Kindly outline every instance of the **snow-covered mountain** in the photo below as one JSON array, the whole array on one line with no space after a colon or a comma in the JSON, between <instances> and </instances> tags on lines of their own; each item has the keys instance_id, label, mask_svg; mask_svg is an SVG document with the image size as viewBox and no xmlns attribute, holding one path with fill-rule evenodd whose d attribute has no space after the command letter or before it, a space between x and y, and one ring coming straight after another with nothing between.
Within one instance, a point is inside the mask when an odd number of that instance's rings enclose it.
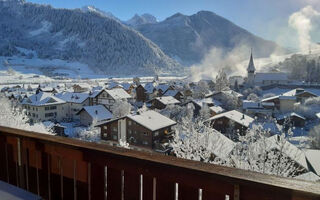
<instances>
[{"instance_id":1,"label":"snow-covered mountain","mask_svg":"<svg viewBox=\"0 0 320 200\"><path fill-rule=\"evenodd\" d=\"M124 22L126 24L134 27L145 24L152 24L157 23L157 18L150 14L144 13L146 14L140 15L137 14L135 15L130 19L128 21Z\"/></svg>"},{"instance_id":2,"label":"snow-covered mountain","mask_svg":"<svg viewBox=\"0 0 320 200\"><path fill-rule=\"evenodd\" d=\"M254 52L257 57L269 56L278 46L273 42L265 40L254 35L224 18L219 16L212 12L208 11L201 11L193 15L188 16L178 13L168 18L161 22L156 23L141 24L135 27L138 31L158 45L166 54L176 59L182 63L188 65L199 63L209 51L213 47L220 48L225 51L229 51L239 45L243 44L254 49Z\"/></svg>"},{"instance_id":3,"label":"snow-covered mountain","mask_svg":"<svg viewBox=\"0 0 320 200\"><path fill-rule=\"evenodd\" d=\"M20 56L30 59L35 56L39 59L56 59L84 63L98 73L112 75L138 75L170 73L181 70L181 66L176 62L165 54L159 47L139 33L131 28L119 22L111 17L92 7L85 9L77 9L73 10L65 9L55 9L50 6L26 3L22 0L8 0L4 1L0 1L0 56L12 57L13 56ZM18 49L31 50L28 52L36 52L36 56L32 53L26 54Z\"/></svg>"},{"instance_id":4,"label":"snow-covered mountain","mask_svg":"<svg viewBox=\"0 0 320 200\"><path fill-rule=\"evenodd\" d=\"M110 12L106 12L97 8L93 6L89 5L90 6L85 6L81 8L82 11L87 12L93 12L101 15L102 16L108 17L112 19L116 20L120 22L122 20L120 20Z\"/></svg>"}]
</instances>

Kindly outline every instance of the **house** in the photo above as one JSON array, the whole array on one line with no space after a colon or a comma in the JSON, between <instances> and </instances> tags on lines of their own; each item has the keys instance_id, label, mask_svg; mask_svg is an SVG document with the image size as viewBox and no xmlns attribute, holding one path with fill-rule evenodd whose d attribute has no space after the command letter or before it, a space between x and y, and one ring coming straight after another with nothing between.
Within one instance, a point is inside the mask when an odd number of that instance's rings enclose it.
<instances>
[{"instance_id":1,"label":"house","mask_svg":"<svg viewBox=\"0 0 320 200\"><path fill-rule=\"evenodd\" d=\"M194 116L198 116L200 112L200 111L204 105L209 106L207 107L211 110L210 111L211 116L221 113L225 111L221 106L223 104L219 101L212 98L204 98L202 99L197 99L189 101L183 104L184 105L188 105L186 104L192 103L194 106Z\"/></svg>"},{"instance_id":2,"label":"house","mask_svg":"<svg viewBox=\"0 0 320 200\"><path fill-rule=\"evenodd\" d=\"M297 147L289 142L285 139L278 135L273 135L273 136L266 138L261 139L256 142L252 146L255 152L265 152L274 153L278 152L280 157L282 155L282 159L286 158L291 161L293 161L294 165L290 167L295 169L295 174L290 174L295 176L308 172L308 164L306 158L305 153Z\"/></svg>"},{"instance_id":3,"label":"house","mask_svg":"<svg viewBox=\"0 0 320 200\"><path fill-rule=\"evenodd\" d=\"M277 116L276 119L277 119L277 123L281 125L285 124L286 120L294 127L304 127L305 125L306 118L294 112L291 112L283 114Z\"/></svg>"},{"instance_id":4,"label":"house","mask_svg":"<svg viewBox=\"0 0 320 200\"><path fill-rule=\"evenodd\" d=\"M106 121L113 118L113 116L111 112L105 107L102 105L96 105L92 106L85 106L76 114L80 116L80 121L81 125L85 126L89 126L93 124L93 122L97 122L98 123L104 121Z\"/></svg>"},{"instance_id":5,"label":"house","mask_svg":"<svg viewBox=\"0 0 320 200\"><path fill-rule=\"evenodd\" d=\"M180 91L176 90L168 90L162 95L165 96L171 96L180 101L183 100L184 96Z\"/></svg>"},{"instance_id":6,"label":"house","mask_svg":"<svg viewBox=\"0 0 320 200\"><path fill-rule=\"evenodd\" d=\"M167 90L174 90L173 86L166 84L162 84L164 83L160 84L156 86L156 90L158 94L158 96L162 96Z\"/></svg>"},{"instance_id":7,"label":"house","mask_svg":"<svg viewBox=\"0 0 320 200\"><path fill-rule=\"evenodd\" d=\"M25 110L27 115L30 119L31 122L53 121L53 122L57 121L61 121L66 118L66 102L50 93L40 92L38 93L33 95L27 98L23 99L22 103L21 104L22 106Z\"/></svg>"},{"instance_id":8,"label":"house","mask_svg":"<svg viewBox=\"0 0 320 200\"><path fill-rule=\"evenodd\" d=\"M294 105L296 102L296 96L288 96L278 95L276 96L271 97L263 99L262 98L262 102L264 102L273 103L277 111L283 113L292 112L294 109Z\"/></svg>"},{"instance_id":9,"label":"house","mask_svg":"<svg viewBox=\"0 0 320 200\"><path fill-rule=\"evenodd\" d=\"M176 122L164 116L157 112L152 110L148 110L136 114L132 114L116 119L105 122L98 125L101 129L101 140L107 140L116 142L121 139L127 141L131 145L145 148L150 149L154 149L163 150L163 146L170 138L172 134L172 128L176 123Z\"/></svg>"},{"instance_id":10,"label":"house","mask_svg":"<svg viewBox=\"0 0 320 200\"><path fill-rule=\"evenodd\" d=\"M133 83L124 82L120 84L125 91L129 94L131 94L133 89L135 88Z\"/></svg>"},{"instance_id":11,"label":"house","mask_svg":"<svg viewBox=\"0 0 320 200\"><path fill-rule=\"evenodd\" d=\"M249 115L264 116L271 116L275 108L275 106L273 102L256 102L247 100L243 100L242 104L242 108L245 113Z\"/></svg>"},{"instance_id":12,"label":"house","mask_svg":"<svg viewBox=\"0 0 320 200\"><path fill-rule=\"evenodd\" d=\"M86 92L82 93L67 92L63 92L55 95L57 97L65 101L67 106L66 107L65 113L66 115L66 119L71 120L79 120L79 116L76 114L85 106L89 106L89 93Z\"/></svg>"},{"instance_id":13,"label":"house","mask_svg":"<svg viewBox=\"0 0 320 200\"><path fill-rule=\"evenodd\" d=\"M305 149L305 153L307 162L310 170L319 176L320 176L320 150L314 149Z\"/></svg>"},{"instance_id":14,"label":"house","mask_svg":"<svg viewBox=\"0 0 320 200\"><path fill-rule=\"evenodd\" d=\"M78 84L74 84L72 87L74 92L77 93L85 92L90 90L91 86L89 84L85 83L76 83Z\"/></svg>"},{"instance_id":15,"label":"house","mask_svg":"<svg viewBox=\"0 0 320 200\"><path fill-rule=\"evenodd\" d=\"M319 96L315 94L302 88L297 88L282 94L284 96L295 96L297 99L297 101L303 103L306 99L314 97L318 97Z\"/></svg>"},{"instance_id":16,"label":"house","mask_svg":"<svg viewBox=\"0 0 320 200\"><path fill-rule=\"evenodd\" d=\"M149 101L151 104L151 108L152 108L161 109L159 110L166 108L166 106L171 105L176 105L180 104L180 101L171 96L164 96L160 97L157 97L150 101Z\"/></svg>"},{"instance_id":17,"label":"house","mask_svg":"<svg viewBox=\"0 0 320 200\"><path fill-rule=\"evenodd\" d=\"M240 135L244 135L246 130L250 127L250 125L254 120L254 119L238 111L234 110L226 112L222 113L221 113L212 117L205 121L213 128L219 131L224 134L230 136L231 138L238 137L235 134L239 133ZM232 133L229 132L231 131Z\"/></svg>"},{"instance_id":18,"label":"house","mask_svg":"<svg viewBox=\"0 0 320 200\"><path fill-rule=\"evenodd\" d=\"M90 95L92 99L90 100L93 106L94 105L100 105L98 104L105 105L109 110L113 110L113 105L116 101L123 100L131 100L132 98L124 89L120 88L113 88L115 89L108 90L104 90L98 91L95 93L93 93Z\"/></svg>"},{"instance_id":19,"label":"house","mask_svg":"<svg viewBox=\"0 0 320 200\"><path fill-rule=\"evenodd\" d=\"M287 84L291 82L288 78L288 74L277 71L265 73L263 72L256 72L256 69L254 63L253 57L251 51L250 60L247 69L247 85L251 87L256 86L264 86L276 84Z\"/></svg>"},{"instance_id":20,"label":"house","mask_svg":"<svg viewBox=\"0 0 320 200\"><path fill-rule=\"evenodd\" d=\"M142 84L138 85L136 88L136 100L139 102L144 102L154 98L154 97L158 96L156 86L157 84L154 82L148 82L150 83Z\"/></svg>"}]
</instances>

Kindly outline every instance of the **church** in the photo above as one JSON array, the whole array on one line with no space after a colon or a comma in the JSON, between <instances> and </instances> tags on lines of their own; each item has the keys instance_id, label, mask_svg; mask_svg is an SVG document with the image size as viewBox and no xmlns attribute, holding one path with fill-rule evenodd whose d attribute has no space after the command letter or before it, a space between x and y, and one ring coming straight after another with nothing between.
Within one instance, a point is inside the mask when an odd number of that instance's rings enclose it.
<instances>
[{"instance_id":1,"label":"church","mask_svg":"<svg viewBox=\"0 0 320 200\"><path fill-rule=\"evenodd\" d=\"M278 84L287 84L291 82L288 78L288 74L286 73L275 71L277 72L256 72L256 69L254 63L252 52L251 51L250 60L247 69L247 80L246 82L248 87L260 86L264 86Z\"/></svg>"}]
</instances>

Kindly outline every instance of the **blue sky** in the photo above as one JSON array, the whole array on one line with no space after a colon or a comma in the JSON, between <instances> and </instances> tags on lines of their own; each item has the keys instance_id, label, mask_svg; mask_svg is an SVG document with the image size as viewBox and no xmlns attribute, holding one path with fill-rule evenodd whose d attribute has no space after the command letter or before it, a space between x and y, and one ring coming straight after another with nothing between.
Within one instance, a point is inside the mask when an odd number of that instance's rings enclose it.
<instances>
[{"instance_id":1,"label":"blue sky","mask_svg":"<svg viewBox=\"0 0 320 200\"><path fill-rule=\"evenodd\" d=\"M122 20L126 20L130 18L135 14L149 13L155 16L160 20L162 20L178 12L183 14L190 15L202 10L207 10L212 11L228 19L238 25L264 38L276 41L282 43L289 43L285 46L290 46L291 41L283 41L286 40L291 40L282 36L285 31L286 35L291 31L287 28L288 18L292 13L297 11L307 5L311 5L317 9L320 9L320 0L26 0L30 2L45 4L49 4L57 8L79 8L86 5L92 5L102 10L110 12Z\"/></svg>"}]
</instances>

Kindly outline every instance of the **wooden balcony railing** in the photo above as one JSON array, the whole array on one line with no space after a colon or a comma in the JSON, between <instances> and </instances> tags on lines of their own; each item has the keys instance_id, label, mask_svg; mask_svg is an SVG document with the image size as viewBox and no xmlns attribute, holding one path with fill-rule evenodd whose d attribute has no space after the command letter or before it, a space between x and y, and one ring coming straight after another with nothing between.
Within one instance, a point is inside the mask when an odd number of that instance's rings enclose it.
<instances>
[{"instance_id":1,"label":"wooden balcony railing","mask_svg":"<svg viewBox=\"0 0 320 200\"><path fill-rule=\"evenodd\" d=\"M0 179L9 183L25 189L39 195L45 199L82 199L97 200L101 199L120 200L168 200L172 199L187 200L223 200L227 199L234 200L270 200L274 199L283 200L303 200L320 199L320 184L292 179L273 176L247 171L198 162L152 153L142 152L66 138L42 134L4 127L0 127Z\"/></svg>"}]
</instances>

